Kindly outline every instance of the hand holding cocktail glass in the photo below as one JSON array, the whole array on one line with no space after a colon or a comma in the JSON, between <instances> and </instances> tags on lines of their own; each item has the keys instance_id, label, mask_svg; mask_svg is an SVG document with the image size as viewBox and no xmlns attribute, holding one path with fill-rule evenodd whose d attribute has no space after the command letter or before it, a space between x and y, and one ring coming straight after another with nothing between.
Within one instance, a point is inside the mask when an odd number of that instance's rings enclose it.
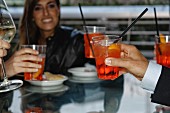
<instances>
[{"instance_id":1,"label":"hand holding cocktail glass","mask_svg":"<svg viewBox=\"0 0 170 113\"><path fill-rule=\"evenodd\" d=\"M148 9L146 8L132 23L131 25L130 25L125 29L121 35L117 36L110 35L105 35L97 37L93 37L92 39L93 41L94 55L96 60L96 64L98 73L98 77L101 79L105 80L109 80L109 79L113 80L117 78L119 74L119 70L120 71L118 67L113 67L105 65L104 61L106 57L120 58L120 53L121 51L119 43L121 42L122 38L131 27L146 13Z\"/></svg>"},{"instance_id":2,"label":"hand holding cocktail glass","mask_svg":"<svg viewBox=\"0 0 170 113\"><path fill-rule=\"evenodd\" d=\"M40 66L37 70L36 72L32 72L26 71L24 73L24 79L27 80L41 80L39 81L43 80L44 68L45 63L46 49L46 45L22 45L21 48L24 49L30 49L35 50L39 53L37 55L33 54L24 54L28 56L26 57L36 57L38 58L39 56L39 60L35 61L37 60L33 60L30 58L31 59L26 59L25 58L24 63L28 63L30 68L35 69L34 67L31 67L35 65L39 66L38 65Z\"/></svg>"},{"instance_id":3,"label":"hand holding cocktail glass","mask_svg":"<svg viewBox=\"0 0 170 113\"><path fill-rule=\"evenodd\" d=\"M146 8L132 23L132 24L127 27L123 32L122 34L117 37L118 36L114 36L114 40L117 40L115 41L110 41L110 36L107 36L102 34L98 37L102 38L101 37L104 39L98 40L95 36L93 41L93 37L92 36L93 43L92 45L90 42L90 40L91 40L88 35L87 35L86 36L86 40L88 40L88 43L96 60L96 64L98 73L98 77L105 80L111 79L112 80L118 77L119 68L117 67L107 67L104 63L104 59L109 56L118 57L120 57L120 48L118 43L120 42L122 38L131 27L148 11L148 8ZM86 33L87 34L88 34L88 29L86 28L86 24L83 13L81 8L81 4L79 2L79 7L81 14ZM103 45L103 40L105 42ZM95 47L93 44L96 44ZM102 44L99 43L101 43L102 41ZM102 51L99 50L101 49ZM88 59L87 55L86 56ZM94 47L94 51L93 49ZM108 42L110 43L107 43ZM115 54L112 54L113 53Z\"/></svg>"},{"instance_id":4,"label":"hand holding cocktail glass","mask_svg":"<svg viewBox=\"0 0 170 113\"><path fill-rule=\"evenodd\" d=\"M7 75L12 76L13 76L20 73L27 72L36 72L40 66L40 65L33 63L31 63L34 61L42 61L40 60L42 59L37 56L38 55L38 51L28 48L22 48L24 49L20 49L13 54L5 63L7 71ZM24 62L29 60L33 61L31 62Z\"/></svg>"},{"instance_id":5,"label":"hand holding cocktail glass","mask_svg":"<svg viewBox=\"0 0 170 113\"><path fill-rule=\"evenodd\" d=\"M135 46L131 45L124 44L120 44L121 53L121 57L119 58L109 57L105 59L105 64L109 66L115 66L113 67L118 66L119 68L119 76L126 73L130 73L135 76L138 80L142 80L147 69L149 62Z\"/></svg>"}]
</instances>

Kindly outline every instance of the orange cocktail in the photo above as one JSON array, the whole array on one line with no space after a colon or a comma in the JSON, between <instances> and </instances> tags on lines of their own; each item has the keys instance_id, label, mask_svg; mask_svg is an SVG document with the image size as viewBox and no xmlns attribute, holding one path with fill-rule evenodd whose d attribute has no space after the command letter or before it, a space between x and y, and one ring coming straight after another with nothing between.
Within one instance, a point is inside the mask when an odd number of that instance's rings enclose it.
<instances>
[{"instance_id":1,"label":"orange cocktail","mask_svg":"<svg viewBox=\"0 0 170 113\"><path fill-rule=\"evenodd\" d=\"M38 69L38 71L34 73L26 72L24 74L24 80L43 80L43 76L45 61L45 57L46 56L42 57L42 61L40 62L33 62L35 63L43 65L42 66L42 67Z\"/></svg>"},{"instance_id":2,"label":"orange cocktail","mask_svg":"<svg viewBox=\"0 0 170 113\"><path fill-rule=\"evenodd\" d=\"M170 44L170 36L164 35L163 35L158 36L160 37L156 36L156 59L157 63L163 65L167 67L170 67L170 50L169 52Z\"/></svg>"},{"instance_id":3,"label":"orange cocktail","mask_svg":"<svg viewBox=\"0 0 170 113\"><path fill-rule=\"evenodd\" d=\"M32 60L28 61L24 61L26 62L30 62L34 63L41 64L41 68L39 68L37 72L24 72L24 80L41 80L39 81L43 80L44 68L45 64L46 50L46 45L22 45L21 48L30 48L34 50L37 50L39 52L38 56L42 58L42 61L38 62L40 61L30 61Z\"/></svg>"},{"instance_id":4,"label":"orange cocktail","mask_svg":"<svg viewBox=\"0 0 170 113\"><path fill-rule=\"evenodd\" d=\"M84 34L85 46L85 54L86 58L94 58L94 56L91 48L90 45L91 44L92 47L92 37L97 36L103 35L100 33L90 33L92 34L88 34L89 39L90 39L90 44L89 42L87 36L87 34Z\"/></svg>"},{"instance_id":5,"label":"orange cocktail","mask_svg":"<svg viewBox=\"0 0 170 113\"><path fill-rule=\"evenodd\" d=\"M117 36L113 35L105 35L101 36L93 37L93 48L95 56L97 72L98 73L98 77L99 79L108 80L113 80L117 78L119 73L119 67L117 67L109 66L105 65L105 59L108 57L120 58L120 54L121 50L120 51L120 46L119 42L122 40Z\"/></svg>"},{"instance_id":6,"label":"orange cocktail","mask_svg":"<svg viewBox=\"0 0 170 113\"><path fill-rule=\"evenodd\" d=\"M93 52L92 49L92 37L97 36L103 35L105 32L106 27L105 29L105 27L93 26L86 26L86 28L84 26L84 29L88 29L87 30L88 32L88 36L86 32L84 35L85 49L85 57L88 58L94 58Z\"/></svg>"}]
</instances>

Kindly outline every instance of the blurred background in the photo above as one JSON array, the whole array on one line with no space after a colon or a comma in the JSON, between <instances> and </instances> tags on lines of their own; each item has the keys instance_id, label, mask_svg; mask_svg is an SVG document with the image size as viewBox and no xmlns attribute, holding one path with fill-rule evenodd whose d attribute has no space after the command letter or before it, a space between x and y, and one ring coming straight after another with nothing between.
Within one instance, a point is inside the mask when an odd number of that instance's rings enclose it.
<instances>
[{"instance_id":1,"label":"blurred background","mask_svg":"<svg viewBox=\"0 0 170 113\"><path fill-rule=\"evenodd\" d=\"M85 3L83 4L90 5L157 5L155 4L161 5L159 4L164 5L166 5L170 2L167 0L127 0L129 1L121 0L61 0L61 4L67 6L73 5L77 5L78 2ZM11 6L23 6L24 2L24 0L6 0L7 4Z\"/></svg>"},{"instance_id":2,"label":"blurred background","mask_svg":"<svg viewBox=\"0 0 170 113\"><path fill-rule=\"evenodd\" d=\"M81 18L80 11L77 3L81 3L84 16L86 20L86 24L89 25L107 26L107 34L121 34L126 27L131 24L136 17L146 8L148 8L149 9L147 13L131 28L123 38L125 43L136 45L148 59L153 59L154 54L153 53L154 41L154 37L156 33L156 30L154 16L154 12L153 8L155 7L157 11L158 21L160 33L165 34L170 34L169 32L170 26L170 0L115 0L60 0L61 4L62 4L61 11L61 23L62 25L74 27L78 29L83 31L83 22ZM7 3L9 7L9 9L15 21L17 27L18 27L19 21L22 15L23 9L24 0L6 0ZM17 39L15 39L13 43L16 43Z\"/></svg>"}]
</instances>

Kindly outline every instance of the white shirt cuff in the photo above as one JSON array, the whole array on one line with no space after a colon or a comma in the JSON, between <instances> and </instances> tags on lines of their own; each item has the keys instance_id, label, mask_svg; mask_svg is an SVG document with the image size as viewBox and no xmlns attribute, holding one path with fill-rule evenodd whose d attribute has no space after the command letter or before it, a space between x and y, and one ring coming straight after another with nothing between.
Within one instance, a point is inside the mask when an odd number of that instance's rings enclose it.
<instances>
[{"instance_id":1,"label":"white shirt cuff","mask_svg":"<svg viewBox=\"0 0 170 113\"><path fill-rule=\"evenodd\" d=\"M141 87L149 91L153 92L154 91L159 78L161 73L162 67L162 66L152 61L150 61L148 67L144 76L141 83Z\"/></svg>"}]
</instances>

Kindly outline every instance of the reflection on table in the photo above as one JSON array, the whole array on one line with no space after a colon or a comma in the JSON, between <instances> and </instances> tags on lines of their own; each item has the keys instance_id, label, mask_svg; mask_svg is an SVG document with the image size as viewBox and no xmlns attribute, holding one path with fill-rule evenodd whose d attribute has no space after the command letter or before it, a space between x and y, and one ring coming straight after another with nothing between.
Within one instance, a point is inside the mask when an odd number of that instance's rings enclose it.
<instances>
[{"instance_id":1,"label":"reflection on table","mask_svg":"<svg viewBox=\"0 0 170 113\"><path fill-rule=\"evenodd\" d=\"M4 93L0 93L0 113L12 113L11 109L10 111L9 108L11 106L13 97L13 92L12 91L10 92Z\"/></svg>"},{"instance_id":2,"label":"reflection on table","mask_svg":"<svg viewBox=\"0 0 170 113\"><path fill-rule=\"evenodd\" d=\"M41 113L152 113L157 110L155 107L156 105L150 102L149 94L141 89L140 88L138 82L134 79L132 80L127 74L113 81L100 81L92 83L81 83L73 82L68 80L64 82L64 85L58 86L53 86L48 88L44 87L45 88L30 85L28 82L24 82L24 85L19 89L12 92L5 93L1 94L0 100L1 104L0 109L2 111L6 111L3 113L24 113L31 109L39 109Z\"/></svg>"}]
</instances>

